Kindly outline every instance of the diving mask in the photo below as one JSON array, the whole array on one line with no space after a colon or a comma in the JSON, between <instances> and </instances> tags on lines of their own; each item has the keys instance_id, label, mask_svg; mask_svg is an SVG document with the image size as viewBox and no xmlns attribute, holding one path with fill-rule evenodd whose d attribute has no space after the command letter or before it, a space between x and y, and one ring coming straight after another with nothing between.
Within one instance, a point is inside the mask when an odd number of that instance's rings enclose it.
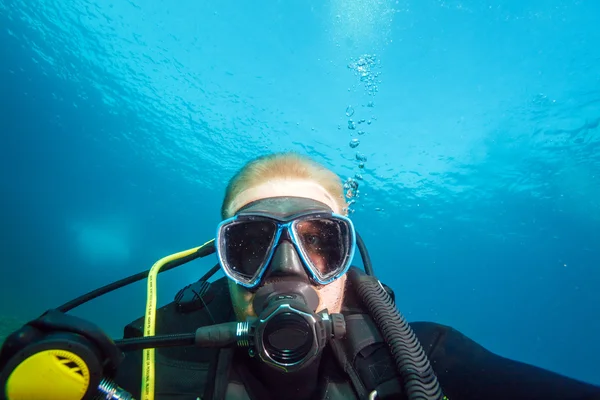
<instances>
[{"instance_id":1,"label":"diving mask","mask_svg":"<svg viewBox=\"0 0 600 400\"><path fill-rule=\"evenodd\" d=\"M350 219L334 212L325 204L311 199L294 197L277 197L258 200L245 206L232 217L221 222L217 228L216 248L219 261L226 275L237 283L249 289L258 288L267 271L277 248L284 241L291 243L295 249L309 277L315 284L326 285L334 281L346 273L351 264L354 255L356 238L354 227Z\"/></svg>"}]
</instances>

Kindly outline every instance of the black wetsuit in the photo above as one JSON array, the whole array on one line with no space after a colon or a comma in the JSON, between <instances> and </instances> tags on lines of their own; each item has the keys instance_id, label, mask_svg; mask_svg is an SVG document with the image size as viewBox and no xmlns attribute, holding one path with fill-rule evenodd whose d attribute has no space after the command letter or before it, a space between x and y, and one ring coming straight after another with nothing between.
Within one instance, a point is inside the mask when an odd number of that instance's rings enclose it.
<instances>
[{"instance_id":1,"label":"black wetsuit","mask_svg":"<svg viewBox=\"0 0 600 400\"><path fill-rule=\"evenodd\" d=\"M249 399L272 400L284 398L288 400L313 399L359 399L351 380L329 346L324 351L316 367L308 369L301 374L287 376L272 372L267 366L250 357L241 349L216 350L191 347L156 349L156 377L155 400L236 400ZM430 322L414 322L411 326L427 354L444 393L451 400L585 400L600 399L600 388L537 367L503 358L490 352L452 328ZM235 319L230 300L226 280L222 278L212 284L199 301L193 286L183 291L175 301L157 311L157 334L190 333L200 326L231 321ZM363 372L361 376L368 392L382 382L392 382L396 385L395 366L384 343L374 344L372 339L365 339L360 347L350 347L348 354L357 369ZM128 354L120 367L116 382L139 399L141 380L141 350ZM343 311L346 317L348 329L365 317L355 307L347 306ZM143 317L125 327L125 337L142 336ZM400 392L387 398L401 399L405 398Z\"/></svg>"}]
</instances>

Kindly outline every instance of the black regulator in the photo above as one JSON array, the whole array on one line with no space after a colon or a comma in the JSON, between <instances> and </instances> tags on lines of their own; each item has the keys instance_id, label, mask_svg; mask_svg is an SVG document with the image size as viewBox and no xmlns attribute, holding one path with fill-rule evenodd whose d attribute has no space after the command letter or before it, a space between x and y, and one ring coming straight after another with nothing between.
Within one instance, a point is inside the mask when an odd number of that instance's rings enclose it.
<instances>
[{"instance_id":1,"label":"black regulator","mask_svg":"<svg viewBox=\"0 0 600 400\"><path fill-rule=\"evenodd\" d=\"M242 344L248 344L250 356L258 355L262 361L276 368L289 372L297 371L308 365L316 359L331 338L340 339L344 337L346 332L345 321L342 314L328 314L327 310L318 313L314 311L320 302L314 289L307 284L285 281L264 285L255 295L253 306L259 318L249 318L246 324L248 341L242 340Z\"/></svg>"}]
</instances>

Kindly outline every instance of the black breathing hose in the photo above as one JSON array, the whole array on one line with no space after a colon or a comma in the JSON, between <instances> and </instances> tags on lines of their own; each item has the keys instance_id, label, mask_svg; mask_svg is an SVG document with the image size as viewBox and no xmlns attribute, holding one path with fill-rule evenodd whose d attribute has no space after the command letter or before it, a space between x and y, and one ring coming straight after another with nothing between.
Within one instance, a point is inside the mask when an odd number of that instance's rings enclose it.
<instances>
[{"instance_id":1,"label":"black breathing hose","mask_svg":"<svg viewBox=\"0 0 600 400\"><path fill-rule=\"evenodd\" d=\"M357 268L353 267L349 272L349 278L355 290L373 318L390 350L396 364L398 372L402 380L402 386L409 400L443 400L444 396L436 376L420 343L405 318L400 314L392 300L379 281L375 277L367 275Z\"/></svg>"},{"instance_id":2,"label":"black breathing hose","mask_svg":"<svg viewBox=\"0 0 600 400\"><path fill-rule=\"evenodd\" d=\"M356 232L356 241L363 263L364 268L367 275L374 276L374 272L370 256L369 257L368 251L365 244L358 232Z\"/></svg>"}]
</instances>

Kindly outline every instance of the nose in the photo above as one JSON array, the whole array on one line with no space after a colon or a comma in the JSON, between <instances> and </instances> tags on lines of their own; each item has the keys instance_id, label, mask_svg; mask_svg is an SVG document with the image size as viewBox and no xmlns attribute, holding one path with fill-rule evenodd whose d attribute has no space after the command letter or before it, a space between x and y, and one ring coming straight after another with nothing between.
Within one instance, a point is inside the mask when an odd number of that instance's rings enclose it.
<instances>
[{"instance_id":1,"label":"nose","mask_svg":"<svg viewBox=\"0 0 600 400\"><path fill-rule=\"evenodd\" d=\"M278 245L269 266L265 278L293 277L308 281L308 277L304 269L303 264L293 244L284 238Z\"/></svg>"}]
</instances>

